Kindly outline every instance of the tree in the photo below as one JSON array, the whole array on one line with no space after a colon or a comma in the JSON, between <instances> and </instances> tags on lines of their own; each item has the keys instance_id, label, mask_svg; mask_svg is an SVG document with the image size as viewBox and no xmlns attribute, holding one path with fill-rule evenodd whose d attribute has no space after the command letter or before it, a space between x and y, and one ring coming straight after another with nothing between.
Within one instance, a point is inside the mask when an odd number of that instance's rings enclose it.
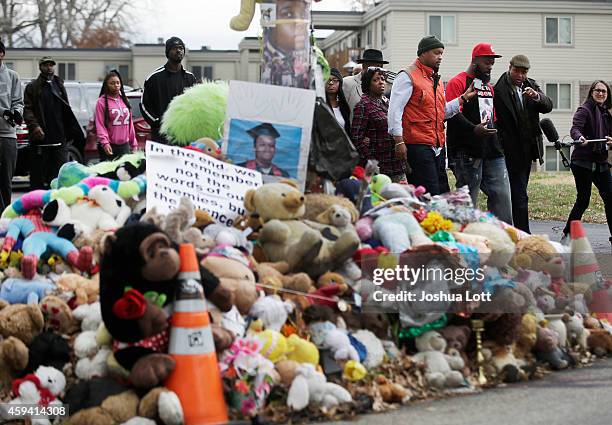
<instances>
[{"instance_id":1,"label":"tree","mask_svg":"<svg viewBox=\"0 0 612 425\"><path fill-rule=\"evenodd\" d=\"M78 48L118 48L124 46L127 42L120 29L112 24L110 24L104 27L94 28L90 28L83 31L78 40L75 40L74 46Z\"/></svg>"},{"instance_id":2,"label":"tree","mask_svg":"<svg viewBox=\"0 0 612 425\"><path fill-rule=\"evenodd\" d=\"M6 45L9 47L13 47L15 37L21 33L30 32L37 24L37 19L32 19L27 14L25 0L0 0L0 7L2 11L2 16L0 19L0 38L6 41Z\"/></svg>"}]
</instances>

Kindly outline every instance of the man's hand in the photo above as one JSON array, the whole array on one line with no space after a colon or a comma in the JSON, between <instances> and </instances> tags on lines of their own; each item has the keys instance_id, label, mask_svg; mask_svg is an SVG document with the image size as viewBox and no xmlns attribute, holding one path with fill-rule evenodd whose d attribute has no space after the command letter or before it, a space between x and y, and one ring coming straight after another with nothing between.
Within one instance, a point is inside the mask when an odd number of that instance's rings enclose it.
<instances>
[{"instance_id":1,"label":"man's hand","mask_svg":"<svg viewBox=\"0 0 612 425\"><path fill-rule=\"evenodd\" d=\"M403 161L407 161L407 149L402 137L403 136L394 136L393 139L394 139L395 147L395 153L397 158Z\"/></svg>"},{"instance_id":2,"label":"man's hand","mask_svg":"<svg viewBox=\"0 0 612 425\"><path fill-rule=\"evenodd\" d=\"M45 134L41 127L40 126L36 126L32 132L32 138L35 140L43 140L45 136Z\"/></svg>"},{"instance_id":3,"label":"man's hand","mask_svg":"<svg viewBox=\"0 0 612 425\"><path fill-rule=\"evenodd\" d=\"M11 111L7 109L3 112L2 116L7 122L7 123L13 127L15 127L16 124L15 123L14 117Z\"/></svg>"},{"instance_id":4,"label":"man's hand","mask_svg":"<svg viewBox=\"0 0 612 425\"><path fill-rule=\"evenodd\" d=\"M537 91L530 87L528 87L523 91L523 95L524 95L528 98L536 100L539 98L539 95Z\"/></svg>"},{"instance_id":5,"label":"man's hand","mask_svg":"<svg viewBox=\"0 0 612 425\"><path fill-rule=\"evenodd\" d=\"M491 129L487 127L488 122L484 122L475 126L474 131L475 135L480 138L485 138L496 134L498 130L494 129Z\"/></svg>"},{"instance_id":6,"label":"man's hand","mask_svg":"<svg viewBox=\"0 0 612 425\"><path fill-rule=\"evenodd\" d=\"M464 98L468 101L471 101L477 94L474 88L474 83L472 82L465 92L463 94Z\"/></svg>"}]
</instances>

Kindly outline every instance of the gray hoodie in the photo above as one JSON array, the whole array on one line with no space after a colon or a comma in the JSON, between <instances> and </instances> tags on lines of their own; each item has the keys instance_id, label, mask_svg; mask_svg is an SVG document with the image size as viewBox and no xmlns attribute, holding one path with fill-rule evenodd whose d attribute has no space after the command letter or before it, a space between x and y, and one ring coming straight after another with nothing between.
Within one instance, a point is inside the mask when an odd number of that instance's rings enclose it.
<instances>
[{"instance_id":1,"label":"gray hoodie","mask_svg":"<svg viewBox=\"0 0 612 425\"><path fill-rule=\"evenodd\" d=\"M17 110L23 116L24 103L23 100L23 91L19 76L15 71L8 69L4 63L0 63L0 137L7 138L16 138L16 131L2 116L7 109L13 111Z\"/></svg>"}]
</instances>

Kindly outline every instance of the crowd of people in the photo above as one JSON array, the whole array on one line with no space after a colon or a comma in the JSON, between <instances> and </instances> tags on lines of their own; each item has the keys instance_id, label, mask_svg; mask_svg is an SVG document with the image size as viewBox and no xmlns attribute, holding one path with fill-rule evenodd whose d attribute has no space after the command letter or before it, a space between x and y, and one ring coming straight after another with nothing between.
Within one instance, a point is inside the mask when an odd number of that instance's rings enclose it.
<instances>
[{"instance_id":1,"label":"crowd of people","mask_svg":"<svg viewBox=\"0 0 612 425\"><path fill-rule=\"evenodd\" d=\"M500 219L529 233L528 184L533 161L543 162L542 133L539 124L540 115L552 111L552 101L528 75L531 66L528 58L520 53L510 60L508 69L492 85L491 76L496 60L501 57L488 42L475 45L467 69L451 78L445 86L439 73L445 47L435 36L426 36L419 42L415 61L396 75L388 98L386 98L388 73L382 51L367 48L357 61L359 67L353 75L343 77L339 70L333 68L325 86L326 100L338 123L352 139L363 165L368 159L377 159L381 171L396 182L406 182L423 187L433 195L448 192L447 164L455 176L457 187L468 185L472 201L476 205L481 189L487 196L487 208ZM32 189L46 189L68 158L68 143L84 147L84 134L71 108L62 79L55 74L55 60L47 56L39 60L40 75L27 85L23 94L19 75L4 64L5 48L0 42L0 163L0 206L4 209L11 201L11 184L17 158L16 126L26 122L30 143L30 184ZM592 84L585 102L575 113L570 137L583 142L572 150L571 170L575 178L577 197L564 231L564 240L569 232L569 221L581 218L589 205L592 183L596 186L604 202L607 221L612 235L612 179L607 151L612 144L611 94L609 85L602 80ZM113 69L105 76L95 110L95 128L100 158L108 161L137 149L132 113L119 72ZM171 37L165 44L166 63L146 78L140 107L143 116L151 127L151 140L165 142L160 130L162 117L172 99L196 83L196 77L184 68L185 45L179 37ZM253 134L256 151L260 143L262 152L272 151L276 135L269 131L265 134ZM258 163L249 168L272 167L267 163ZM591 143L592 139L603 139L607 142ZM280 168L276 174L286 175Z\"/></svg>"},{"instance_id":2,"label":"crowd of people","mask_svg":"<svg viewBox=\"0 0 612 425\"><path fill-rule=\"evenodd\" d=\"M487 208L500 219L530 234L527 190L533 161L543 164L544 150L539 116L553 111L553 102L528 75L531 65L527 56L519 54L511 58L508 68L493 86L491 76L496 60L501 58L490 43L479 43L473 48L470 62L466 70L452 77L445 86L439 73L445 48L444 44L434 36L426 36L419 42L415 61L395 76L388 99L384 94L389 74L381 51L367 48L357 61L361 67L358 73L341 78L341 72L333 68L326 85L326 98L340 125L345 128L360 156L361 166L371 159L377 160L381 172L396 182L404 182L423 187L433 195L449 192L447 165L455 176L457 188L468 186L472 201L476 206L480 190L487 195ZM566 242L571 221L581 219L589 204L592 183L596 186L604 202L607 221L612 236L612 177L607 153L612 143L611 93L609 85L602 80L592 84L585 102L574 114L571 137L582 142L574 148L571 157L571 170L575 178L577 197L561 239ZM606 142L593 143L596 138Z\"/></svg>"}]
</instances>

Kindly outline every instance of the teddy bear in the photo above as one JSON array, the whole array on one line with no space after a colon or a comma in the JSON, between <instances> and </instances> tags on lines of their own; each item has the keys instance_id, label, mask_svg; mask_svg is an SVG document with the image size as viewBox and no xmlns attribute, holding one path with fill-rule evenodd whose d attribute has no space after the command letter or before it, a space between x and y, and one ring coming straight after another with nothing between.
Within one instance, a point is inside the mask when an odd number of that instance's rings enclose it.
<instances>
[{"instance_id":1,"label":"teddy bear","mask_svg":"<svg viewBox=\"0 0 612 425\"><path fill-rule=\"evenodd\" d=\"M602 357L612 353L612 334L604 329L590 329L590 333L587 340L587 344L590 351L592 351L596 355Z\"/></svg>"},{"instance_id":2,"label":"teddy bear","mask_svg":"<svg viewBox=\"0 0 612 425\"><path fill-rule=\"evenodd\" d=\"M265 329L270 329L279 332L287 320L289 313L293 312L294 304L290 302L282 301L278 296L264 296L257 299L251 307L249 311L249 316L262 320Z\"/></svg>"},{"instance_id":3,"label":"teddy bear","mask_svg":"<svg viewBox=\"0 0 612 425\"><path fill-rule=\"evenodd\" d=\"M542 361L547 362L553 369L558 370L567 368L570 363L570 358L559 346L557 334L551 329L544 327L537 327L537 337L534 349L537 358Z\"/></svg>"},{"instance_id":4,"label":"teddy bear","mask_svg":"<svg viewBox=\"0 0 612 425\"><path fill-rule=\"evenodd\" d=\"M108 230L114 230L122 226L131 214L131 210L124 200L108 186L98 185L90 188L87 196L70 206L60 198L52 200L42 210L43 221L49 225L60 227L57 234L71 241L81 233L91 234L97 229Z\"/></svg>"},{"instance_id":5,"label":"teddy bear","mask_svg":"<svg viewBox=\"0 0 612 425\"><path fill-rule=\"evenodd\" d=\"M521 367L514 353L515 344L502 344L493 340L484 340L483 345L482 352L485 359L486 365L492 368L492 373L496 374L502 378L503 382L512 383L528 380L528 374Z\"/></svg>"},{"instance_id":6,"label":"teddy bear","mask_svg":"<svg viewBox=\"0 0 612 425\"><path fill-rule=\"evenodd\" d=\"M515 249L515 244L507 233L499 227L493 224L485 222L475 222L469 224L463 229L463 233L482 236L487 238L488 243L491 253L487 260L486 265L499 268L503 268L507 266L514 255Z\"/></svg>"},{"instance_id":7,"label":"teddy bear","mask_svg":"<svg viewBox=\"0 0 612 425\"><path fill-rule=\"evenodd\" d=\"M19 339L27 345L38 335L42 332L44 325L44 317L38 304L17 304L9 305L5 302L0 300L0 335L6 338L13 336Z\"/></svg>"},{"instance_id":8,"label":"teddy bear","mask_svg":"<svg viewBox=\"0 0 612 425\"><path fill-rule=\"evenodd\" d=\"M25 372L32 373L40 366L50 366L62 371L64 366L70 362L73 351L72 347L67 343L69 339L51 330L48 330L35 337L28 347L28 362Z\"/></svg>"},{"instance_id":9,"label":"teddy bear","mask_svg":"<svg viewBox=\"0 0 612 425\"><path fill-rule=\"evenodd\" d=\"M107 396L98 404L91 407L79 409L63 422L67 425L82 425L99 424L109 425L132 424L150 424L161 423L167 425L179 425L184 423L184 415L179 399L175 393L162 387L157 387L152 389L141 398L132 390L125 391ZM72 407L75 403L71 403L71 411Z\"/></svg>"},{"instance_id":10,"label":"teddy bear","mask_svg":"<svg viewBox=\"0 0 612 425\"><path fill-rule=\"evenodd\" d=\"M382 398L385 403L399 403L403 404L411 400L412 394L410 391L401 385L391 381L383 375L376 376L376 382L378 390Z\"/></svg>"},{"instance_id":11,"label":"teddy bear","mask_svg":"<svg viewBox=\"0 0 612 425\"><path fill-rule=\"evenodd\" d=\"M455 356L445 355L446 341L437 331L428 331L414 339L418 352L413 356L413 360L418 363L425 363L426 367L425 377L428 383L432 386L439 389L458 387L464 385L464 377L460 371L465 365L461 357Z\"/></svg>"},{"instance_id":12,"label":"teddy bear","mask_svg":"<svg viewBox=\"0 0 612 425\"><path fill-rule=\"evenodd\" d=\"M78 329L78 325L77 321L74 317L71 309L65 301L54 295L48 295L41 300L40 305L47 327L56 331L62 334L72 334Z\"/></svg>"},{"instance_id":13,"label":"teddy bear","mask_svg":"<svg viewBox=\"0 0 612 425\"><path fill-rule=\"evenodd\" d=\"M447 352L452 349L457 351L462 358L465 364L465 366L461 372L467 378L470 374L470 370L468 364L468 360L466 352L467 347L471 334L471 329L465 325L458 326L452 325L437 330L445 340L447 345Z\"/></svg>"},{"instance_id":14,"label":"teddy bear","mask_svg":"<svg viewBox=\"0 0 612 425\"><path fill-rule=\"evenodd\" d=\"M99 295L99 274L94 275L92 278L87 278L74 273L65 273L59 277L56 284L58 289L61 293L67 294L71 296L69 304L74 308L84 304L92 303L96 301Z\"/></svg>"},{"instance_id":15,"label":"teddy bear","mask_svg":"<svg viewBox=\"0 0 612 425\"><path fill-rule=\"evenodd\" d=\"M315 287L311 278L305 273L288 274L290 267L289 263L285 261L280 261L275 263L267 262L262 262L256 263L255 267L258 277L258 283L265 285L263 289L268 294L274 293L275 289L282 289L284 288L306 294L315 291Z\"/></svg>"},{"instance_id":16,"label":"teddy bear","mask_svg":"<svg viewBox=\"0 0 612 425\"><path fill-rule=\"evenodd\" d=\"M287 347L288 347L286 356L287 360L294 361L300 364L303 363L310 363L316 366L319 364L319 352L315 344L305 339L300 337L296 334L292 334L287 339Z\"/></svg>"},{"instance_id":17,"label":"teddy bear","mask_svg":"<svg viewBox=\"0 0 612 425\"><path fill-rule=\"evenodd\" d=\"M354 204L348 199L327 194L317 193L310 193L305 196L304 204L305 208L303 218L312 221L319 221L319 219L328 222L325 224L332 224L329 214L335 209L331 207L338 207L348 213L350 217L349 223L354 223L359 219L359 214Z\"/></svg>"},{"instance_id":18,"label":"teddy bear","mask_svg":"<svg viewBox=\"0 0 612 425\"><path fill-rule=\"evenodd\" d=\"M584 325L584 319L581 313L576 312L571 315L567 313L563 314L562 319L567 329L567 339L569 343L569 347L574 347L579 346L581 350L586 351L588 347L588 343L587 343L590 332Z\"/></svg>"},{"instance_id":19,"label":"teddy bear","mask_svg":"<svg viewBox=\"0 0 612 425\"><path fill-rule=\"evenodd\" d=\"M537 340L537 331L538 325L537 318L531 314L524 314L522 317L517 339L513 349L513 351L519 365L524 368L533 363L533 356L532 352Z\"/></svg>"},{"instance_id":20,"label":"teddy bear","mask_svg":"<svg viewBox=\"0 0 612 425\"><path fill-rule=\"evenodd\" d=\"M299 411L304 409L310 404L321 405L324 409L328 409L339 404L351 402L352 398L349 392L338 384L327 382L325 375L317 371L313 364L305 363L300 365L294 378L288 393L287 400L287 405L295 411Z\"/></svg>"},{"instance_id":21,"label":"teddy bear","mask_svg":"<svg viewBox=\"0 0 612 425\"><path fill-rule=\"evenodd\" d=\"M19 339L12 336L0 341L0 391L11 385L11 383L15 377L27 367L28 363L28 347Z\"/></svg>"},{"instance_id":22,"label":"teddy bear","mask_svg":"<svg viewBox=\"0 0 612 425\"><path fill-rule=\"evenodd\" d=\"M368 330L362 329L355 332L351 333L351 337L355 339L365 347L366 351L366 356L362 364L368 369L373 369L378 367L383 363L385 355L385 349L382 343L375 334Z\"/></svg>"},{"instance_id":23,"label":"teddy bear","mask_svg":"<svg viewBox=\"0 0 612 425\"><path fill-rule=\"evenodd\" d=\"M62 372L52 367L44 366L40 366L33 374L29 374L22 378L17 379L13 381L13 392L16 396L6 405L1 407L5 409L11 406L36 405L55 406L62 405L62 401L58 398L62 395L66 385L66 378ZM33 421L37 425L50 425L52 422L45 418L38 417Z\"/></svg>"},{"instance_id":24,"label":"teddy bear","mask_svg":"<svg viewBox=\"0 0 612 425\"><path fill-rule=\"evenodd\" d=\"M180 267L180 260L177 247L159 227L148 223L132 223L121 228L112 236L107 238L101 263L100 278L100 302L102 318L107 329L114 339L113 354L119 365L130 372L129 380L137 388L149 389L163 382L174 368L174 360L166 353L169 334L169 313L175 290L181 282L177 279ZM204 266L200 266L200 278L205 296L224 311L228 311L232 306L230 302L230 291L218 283L219 279Z\"/></svg>"},{"instance_id":25,"label":"teddy bear","mask_svg":"<svg viewBox=\"0 0 612 425\"><path fill-rule=\"evenodd\" d=\"M262 247L267 259L272 262L285 260L289 262L291 271L303 271L315 278L328 271L337 268L350 258L359 246L359 240L354 232L346 231L341 233L332 226L320 224L302 219L305 210L303 194L291 182L285 182L265 184L257 189L250 189L245 193L244 205L247 211L258 214L265 223L260 232L258 240Z\"/></svg>"},{"instance_id":26,"label":"teddy bear","mask_svg":"<svg viewBox=\"0 0 612 425\"><path fill-rule=\"evenodd\" d=\"M378 212L378 216L373 223L372 228L373 232L372 236L376 239L380 240L384 246L388 248L391 252L400 253L414 246L427 245L433 243L425 234L423 230L414 216L411 212L395 211L391 209L386 209Z\"/></svg>"}]
</instances>

